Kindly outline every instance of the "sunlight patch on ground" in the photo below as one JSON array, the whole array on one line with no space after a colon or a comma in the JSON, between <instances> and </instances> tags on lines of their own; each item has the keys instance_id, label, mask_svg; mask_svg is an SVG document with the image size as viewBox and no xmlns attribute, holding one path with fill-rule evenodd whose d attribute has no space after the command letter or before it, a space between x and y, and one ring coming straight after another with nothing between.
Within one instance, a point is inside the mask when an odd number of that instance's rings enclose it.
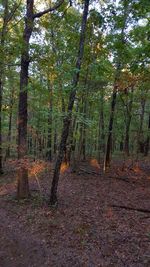
<instances>
[{"instance_id":1,"label":"sunlight patch on ground","mask_svg":"<svg viewBox=\"0 0 150 267\"><path fill-rule=\"evenodd\" d=\"M61 164L60 174L61 173L62 174L68 170L69 166L69 164L64 162Z\"/></svg>"},{"instance_id":2,"label":"sunlight patch on ground","mask_svg":"<svg viewBox=\"0 0 150 267\"><path fill-rule=\"evenodd\" d=\"M96 168L100 169L100 166L97 160L98 159L91 159L90 164L92 167L96 167Z\"/></svg>"}]
</instances>

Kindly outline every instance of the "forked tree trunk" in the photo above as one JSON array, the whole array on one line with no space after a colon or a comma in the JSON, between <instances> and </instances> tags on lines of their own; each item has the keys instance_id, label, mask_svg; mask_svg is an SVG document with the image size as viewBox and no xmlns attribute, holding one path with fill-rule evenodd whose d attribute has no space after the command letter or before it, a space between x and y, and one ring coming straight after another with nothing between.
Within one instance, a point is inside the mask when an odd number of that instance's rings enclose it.
<instances>
[{"instance_id":1,"label":"forked tree trunk","mask_svg":"<svg viewBox=\"0 0 150 267\"><path fill-rule=\"evenodd\" d=\"M50 204L53 205L57 204L57 190L60 172L60 169L63 158L64 152L66 146L67 138L69 133L69 129L72 117L72 111L75 99L77 87L79 80L79 76L84 52L84 48L85 36L87 20L89 4L89 0L85 0L82 21L80 39L79 48L76 65L76 71L73 78L72 85L72 90L70 94L67 113L66 117L64 118L63 127L59 149L59 150L55 166L54 174L52 183L50 200Z\"/></svg>"}]
</instances>

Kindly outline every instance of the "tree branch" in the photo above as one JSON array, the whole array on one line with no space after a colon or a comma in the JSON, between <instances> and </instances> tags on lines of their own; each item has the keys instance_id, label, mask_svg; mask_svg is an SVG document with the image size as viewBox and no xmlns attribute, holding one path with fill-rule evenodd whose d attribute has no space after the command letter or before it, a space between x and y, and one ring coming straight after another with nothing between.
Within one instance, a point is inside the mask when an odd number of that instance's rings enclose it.
<instances>
[{"instance_id":1,"label":"tree branch","mask_svg":"<svg viewBox=\"0 0 150 267\"><path fill-rule=\"evenodd\" d=\"M39 18L44 15L57 9L64 3L64 0L61 0L61 1L52 7L49 8L43 11L37 13L33 15L33 19L38 18Z\"/></svg>"}]
</instances>

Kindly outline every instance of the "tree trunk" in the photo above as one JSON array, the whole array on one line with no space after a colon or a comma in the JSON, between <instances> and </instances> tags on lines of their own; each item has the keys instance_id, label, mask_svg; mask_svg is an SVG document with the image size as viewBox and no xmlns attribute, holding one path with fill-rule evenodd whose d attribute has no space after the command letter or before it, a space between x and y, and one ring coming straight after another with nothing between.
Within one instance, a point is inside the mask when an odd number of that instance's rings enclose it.
<instances>
[{"instance_id":1,"label":"tree trunk","mask_svg":"<svg viewBox=\"0 0 150 267\"><path fill-rule=\"evenodd\" d=\"M14 97L14 89L13 87L12 92L10 98L10 105L9 103L10 109L9 119L8 134L7 138L8 146L6 152L6 158L10 157L10 148L11 140L12 124L12 117L13 113Z\"/></svg>"},{"instance_id":2,"label":"tree trunk","mask_svg":"<svg viewBox=\"0 0 150 267\"><path fill-rule=\"evenodd\" d=\"M148 131L147 138L145 144L145 151L144 156L148 156L150 143L150 115L149 113L148 126Z\"/></svg>"},{"instance_id":3,"label":"tree trunk","mask_svg":"<svg viewBox=\"0 0 150 267\"><path fill-rule=\"evenodd\" d=\"M8 0L4 0L6 1L3 1L4 12L3 21L2 29L0 33L0 44L1 48L0 71L0 174L3 174L2 159L2 96L3 86L3 82L4 66L3 65L5 52L2 50L4 50L5 42L5 35L7 30L7 26L8 20L7 22L8 16Z\"/></svg>"},{"instance_id":4,"label":"tree trunk","mask_svg":"<svg viewBox=\"0 0 150 267\"><path fill-rule=\"evenodd\" d=\"M52 91L52 84L51 86L49 79L48 81L48 87L50 100L49 101L49 107L48 122L48 129L47 144L47 154L46 152L47 156L46 154L48 160L51 161L52 159L52 109L53 111L52 102L52 96L53 92Z\"/></svg>"},{"instance_id":5,"label":"tree trunk","mask_svg":"<svg viewBox=\"0 0 150 267\"><path fill-rule=\"evenodd\" d=\"M117 92L117 88L116 83L113 90L111 105L110 116L109 122L108 135L108 137L106 147L106 152L104 164L104 172L108 166L109 168L111 158L111 154L112 142L112 131L113 129L114 115L116 103Z\"/></svg>"},{"instance_id":6,"label":"tree trunk","mask_svg":"<svg viewBox=\"0 0 150 267\"><path fill-rule=\"evenodd\" d=\"M20 83L19 103L18 120L18 159L21 160L21 166L18 175L18 187L17 196L19 199L22 198L28 198L30 194L29 195L28 174L27 166L24 166L23 161L24 159L27 155L27 93L28 79L29 57L29 43L30 39L33 29L33 8L34 0L27 0L27 9L25 21L25 26L23 36L23 48L21 56L21 62Z\"/></svg>"},{"instance_id":7,"label":"tree trunk","mask_svg":"<svg viewBox=\"0 0 150 267\"><path fill-rule=\"evenodd\" d=\"M138 132L137 143L137 158L139 153L139 152L144 153L144 143L143 128L144 117L145 111L145 105L146 101L145 99L141 99L141 109L140 120L140 124Z\"/></svg>"},{"instance_id":8,"label":"tree trunk","mask_svg":"<svg viewBox=\"0 0 150 267\"><path fill-rule=\"evenodd\" d=\"M66 146L67 138L69 133L69 129L72 117L72 111L75 99L77 87L79 80L80 70L84 52L84 48L85 36L87 20L89 4L89 0L85 0L83 15L82 20L81 31L79 47L78 55L76 65L76 71L73 78L72 85L72 90L70 94L68 106L68 113L64 119L61 139L58 156L56 161L53 179L52 183L50 200L50 204L53 205L57 204L57 190L60 172L60 169L63 158L64 152Z\"/></svg>"},{"instance_id":9,"label":"tree trunk","mask_svg":"<svg viewBox=\"0 0 150 267\"><path fill-rule=\"evenodd\" d=\"M103 153L105 152L105 136L104 127L105 129L104 124L104 90L102 87L101 91L102 90L100 98L100 104L99 119L99 125L98 140L98 160L100 164L100 153L102 149Z\"/></svg>"},{"instance_id":10,"label":"tree trunk","mask_svg":"<svg viewBox=\"0 0 150 267\"><path fill-rule=\"evenodd\" d=\"M23 160L27 155L27 99L28 93L27 95L28 80L29 58L29 45L30 39L33 29L34 23L34 19L39 18L48 13L60 7L64 1L65 0L62 0L58 3L52 7L49 8L43 11L34 14L33 10L34 4L34 0L27 0L26 3L26 9L25 26L23 34L23 46L21 56L21 62L20 83L19 103L18 120L18 158L20 159L21 163L21 171L19 172L18 179L18 195L17 193L18 198L25 198L29 197L28 175L28 173L27 166L24 166L23 161Z\"/></svg>"},{"instance_id":11,"label":"tree trunk","mask_svg":"<svg viewBox=\"0 0 150 267\"><path fill-rule=\"evenodd\" d=\"M130 154L130 150L129 141L130 137L129 133L130 131L130 127L132 115L132 111L133 97L133 91L134 89L132 85L131 91L130 94L131 92L130 96L129 96L128 91L125 92L127 99L127 103L125 104L126 108L126 117L125 122L126 120L126 126L125 141L124 150L126 155L129 156ZM130 97L129 102L128 99L129 97Z\"/></svg>"}]
</instances>

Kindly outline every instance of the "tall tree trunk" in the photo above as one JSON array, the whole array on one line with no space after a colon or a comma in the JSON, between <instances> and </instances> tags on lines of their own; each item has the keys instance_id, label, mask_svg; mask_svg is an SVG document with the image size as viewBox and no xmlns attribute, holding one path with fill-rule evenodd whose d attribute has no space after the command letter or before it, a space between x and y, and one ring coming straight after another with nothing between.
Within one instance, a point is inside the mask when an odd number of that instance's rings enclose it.
<instances>
[{"instance_id":1,"label":"tall tree trunk","mask_svg":"<svg viewBox=\"0 0 150 267\"><path fill-rule=\"evenodd\" d=\"M2 159L2 98L3 84L3 80L4 68L3 64L4 62L4 58L5 52L2 50L4 50L5 42L5 35L7 30L7 26L8 20L7 22L8 16L8 0L4 0L6 1L3 1L4 12L3 21L2 29L0 33L0 48L1 52L0 67L0 174L3 174Z\"/></svg>"},{"instance_id":2,"label":"tall tree trunk","mask_svg":"<svg viewBox=\"0 0 150 267\"><path fill-rule=\"evenodd\" d=\"M23 159L27 156L27 93L28 79L29 57L29 43L30 39L33 29L33 8L34 0L27 0L27 9L25 21L25 26L23 36L23 47L21 57L21 62L20 83L19 103L18 120L18 159L22 161L20 171L19 169L18 178L18 187L17 196L20 200L20 198L25 198L29 197L28 171L27 168L23 163Z\"/></svg>"},{"instance_id":3,"label":"tall tree trunk","mask_svg":"<svg viewBox=\"0 0 150 267\"><path fill-rule=\"evenodd\" d=\"M23 47L21 55L21 62L20 83L19 103L18 120L18 157L21 161L22 162L20 170L18 176L18 187L17 194L18 198L25 198L29 197L28 171L26 166L23 164L23 160L27 155L27 96L28 78L29 60L30 62L29 55L29 45L30 39L33 29L34 23L34 19L39 18L48 13L60 7L60 6L64 1L65 0L60 0L60 2L53 6L43 11L37 12L39 13L34 14L33 9L34 4L34 0L27 0L26 3L26 9L25 26L23 34Z\"/></svg>"},{"instance_id":4,"label":"tall tree trunk","mask_svg":"<svg viewBox=\"0 0 150 267\"><path fill-rule=\"evenodd\" d=\"M104 127L105 129L104 124L104 88L100 89L102 90L100 98L100 104L99 119L99 125L98 140L98 160L100 164L100 151L102 150L104 154L105 150L105 136Z\"/></svg>"},{"instance_id":5,"label":"tall tree trunk","mask_svg":"<svg viewBox=\"0 0 150 267\"><path fill-rule=\"evenodd\" d=\"M11 141L12 125L12 117L13 113L14 97L14 88L12 88L12 90L10 98L10 103L9 105L10 109L9 118L8 133L7 139L8 145L6 152L6 158L10 157L10 147Z\"/></svg>"},{"instance_id":6,"label":"tall tree trunk","mask_svg":"<svg viewBox=\"0 0 150 267\"><path fill-rule=\"evenodd\" d=\"M140 124L138 132L137 141L137 158L139 153L139 152L144 153L144 143L143 128L144 117L145 111L145 106L146 102L145 98L143 99L141 99L141 109L140 120Z\"/></svg>"},{"instance_id":7,"label":"tall tree trunk","mask_svg":"<svg viewBox=\"0 0 150 267\"><path fill-rule=\"evenodd\" d=\"M119 50L118 52L117 65L115 78L114 83L112 98L111 104L110 115L108 131L108 136L106 146L106 150L104 162L104 172L108 166L109 168L111 157L111 153L112 139L112 135L114 118L114 114L116 105L116 101L117 93L118 82L120 78L120 73L124 63L122 58L123 48L120 54ZM125 35L125 31L128 14L129 1L128 0L124 0L123 2L124 8L124 15L121 33L121 42L122 46L126 45Z\"/></svg>"},{"instance_id":8,"label":"tall tree trunk","mask_svg":"<svg viewBox=\"0 0 150 267\"><path fill-rule=\"evenodd\" d=\"M109 168L111 157L112 141L112 134L114 118L115 107L116 105L117 90L117 86L115 83L112 96L111 104L110 115L108 131L108 137L106 147L106 153L104 163L104 172L108 166Z\"/></svg>"},{"instance_id":9,"label":"tall tree trunk","mask_svg":"<svg viewBox=\"0 0 150 267\"><path fill-rule=\"evenodd\" d=\"M48 160L51 161L52 159L52 112L53 108L52 103L52 96L53 94L52 89L52 85L51 85L49 80L48 81L49 98L49 107L48 122L48 129L47 144L47 155L46 155Z\"/></svg>"},{"instance_id":10,"label":"tall tree trunk","mask_svg":"<svg viewBox=\"0 0 150 267\"><path fill-rule=\"evenodd\" d=\"M133 89L134 89L132 85L130 97L128 91L125 92L127 100L125 104L126 108L126 119L125 117L126 127L125 137L124 148L125 153L128 157L130 154L130 150L129 141L130 137L129 139L130 135L129 136L130 128L130 127L132 115L132 111L133 97ZM130 98L128 102L128 100L129 96Z\"/></svg>"},{"instance_id":11,"label":"tall tree trunk","mask_svg":"<svg viewBox=\"0 0 150 267\"><path fill-rule=\"evenodd\" d=\"M72 111L75 99L77 87L79 80L80 70L84 52L84 48L85 36L87 20L89 4L89 0L85 0L82 21L80 39L79 48L76 65L76 71L73 78L72 85L72 90L70 94L68 106L68 113L64 119L60 145L59 150L58 156L56 161L53 179L52 183L50 200L50 204L55 205L57 202L57 190L60 172L60 169L63 158L64 152L66 146L67 138L69 133L69 129L71 121L72 115Z\"/></svg>"}]
</instances>

